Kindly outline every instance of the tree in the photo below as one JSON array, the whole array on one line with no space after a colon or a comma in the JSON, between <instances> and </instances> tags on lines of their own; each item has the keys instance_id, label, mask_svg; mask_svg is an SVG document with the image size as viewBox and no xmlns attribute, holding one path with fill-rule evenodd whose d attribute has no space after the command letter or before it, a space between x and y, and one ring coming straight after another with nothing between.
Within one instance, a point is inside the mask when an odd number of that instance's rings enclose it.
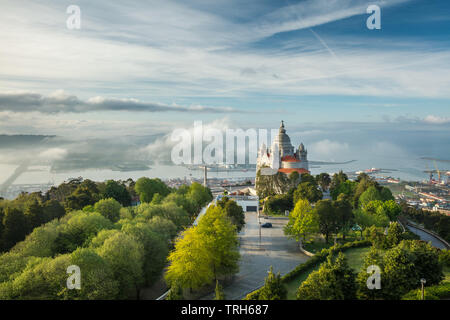
<instances>
[{"instance_id":1,"label":"tree","mask_svg":"<svg viewBox=\"0 0 450 320\"><path fill-rule=\"evenodd\" d=\"M195 205L196 209L196 213L200 212L201 208L203 207L211 201L212 201L213 197L211 192L210 189L205 187L198 183L194 182L189 188L189 190L186 195L186 198L190 199Z\"/></svg>"},{"instance_id":2,"label":"tree","mask_svg":"<svg viewBox=\"0 0 450 320\"><path fill-rule=\"evenodd\" d=\"M43 213L45 222L47 222L52 220L56 218L60 218L66 214L65 210L63 206L61 205L59 201L55 200L49 200L44 202L43 207Z\"/></svg>"},{"instance_id":3,"label":"tree","mask_svg":"<svg viewBox=\"0 0 450 320\"><path fill-rule=\"evenodd\" d=\"M384 266L382 282L383 288L383 294L386 299L398 299L404 294L413 289L420 287L420 279L425 278L429 286L437 284L443 279L442 266L439 262L439 257L438 250L429 244L422 241L414 240L404 240L397 246L387 251L384 257Z\"/></svg>"},{"instance_id":4,"label":"tree","mask_svg":"<svg viewBox=\"0 0 450 320\"><path fill-rule=\"evenodd\" d=\"M325 191L328 190L329 187L331 183L331 178L329 174L327 173L321 173L315 177L318 185Z\"/></svg>"},{"instance_id":5,"label":"tree","mask_svg":"<svg viewBox=\"0 0 450 320\"><path fill-rule=\"evenodd\" d=\"M193 200L187 197L186 198L186 194L181 194L177 192L173 192L168 195L168 196L164 198L164 202L173 202L178 206L183 208L188 213L191 218L194 218L197 212L196 211L196 205Z\"/></svg>"},{"instance_id":6,"label":"tree","mask_svg":"<svg viewBox=\"0 0 450 320\"><path fill-rule=\"evenodd\" d=\"M215 280L219 276L231 275L237 272L239 268L238 263L239 258L238 243L236 228L231 222L224 211L220 206L210 206L204 216L199 220L197 229L196 229L200 236L204 246L209 251L211 260L210 261Z\"/></svg>"},{"instance_id":7,"label":"tree","mask_svg":"<svg viewBox=\"0 0 450 320\"><path fill-rule=\"evenodd\" d=\"M341 171L339 173L335 173L332 178L331 180L330 187L330 192L334 200L335 199L336 199L339 194L336 191L342 183L343 183L348 180L348 178L346 174Z\"/></svg>"},{"instance_id":8,"label":"tree","mask_svg":"<svg viewBox=\"0 0 450 320\"><path fill-rule=\"evenodd\" d=\"M348 264L343 252L339 252L338 257L333 261L332 255L327 256L327 261L320 266L319 270L312 272L304 282L299 286L297 293L297 300L353 300L356 296L356 286L355 275L352 268Z\"/></svg>"},{"instance_id":9,"label":"tree","mask_svg":"<svg viewBox=\"0 0 450 320\"><path fill-rule=\"evenodd\" d=\"M143 245L136 240L136 238L121 232L119 232L106 239L101 247L95 250L111 267L114 277L119 282L119 298L124 299L132 297L137 297L139 300L139 288L144 283L143 268L145 254Z\"/></svg>"},{"instance_id":10,"label":"tree","mask_svg":"<svg viewBox=\"0 0 450 320\"><path fill-rule=\"evenodd\" d=\"M205 246L201 236L197 230L197 227L191 227L182 233L182 235L175 241L175 249L169 254L168 259L170 264L165 275L166 282L171 286L178 285L182 288L196 289L206 284L211 283L214 278L213 271L211 267L212 256L207 247Z\"/></svg>"},{"instance_id":11,"label":"tree","mask_svg":"<svg viewBox=\"0 0 450 320\"><path fill-rule=\"evenodd\" d=\"M95 237L100 230L107 229L111 229L113 226L111 221L104 217L99 213L96 212L92 213L80 211L72 212L70 216L65 216L68 220L61 225L60 233L55 241L55 249L57 253L69 253L84 245L90 243L91 239Z\"/></svg>"},{"instance_id":12,"label":"tree","mask_svg":"<svg viewBox=\"0 0 450 320\"><path fill-rule=\"evenodd\" d=\"M382 200L382 197L380 193L376 187L372 186L362 193L359 199L360 206L363 208L371 201Z\"/></svg>"},{"instance_id":13,"label":"tree","mask_svg":"<svg viewBox=\"0 0 450 320\"><path fill-rule=\"evenodd\" d=\"M293 192L287 192L289 193L281 194L277 195L268 197L264 204L264 209L267 213L272 214L284 214L286 210L291 211L294 206L293 201Z\"/></svg>"},{"instance_id":14,"label":"tree","mask_svg":"<svg viewBox=\"0 0 450 320\"><path fill-rule=\"evenodd\" d=\"M354 215L353 215L351 203L350 202L345 194L340 194L337 200L332 202L334 209L334 211L337 216L339 228L342 232L344 241L345 239L346 232L350 229L353 224Z\"/></svg>"},{"instance_id":15,"label":"tree","mask_svg":"<svg viewBox=\"0 0 450 320\"><path fill-rule=\"evenodd\" d=\"M94 206L94 210L95 212L99 212L103 216L113 222L117 222L119 220L120 216L120 210L122 206L119 202L112 198L107 198L109 199L103 199L97 202Z\"/></svg>"},{"instance_id":16,"label":"tree","mask_svg":"<svg viewBox=\"0 0 450 320\"><path fill-rule=\"evenodd\" d=\"M155 216L148 221L148 224L150 228L154 233L159 235L160 236L168 242L172 239L177 235L177 228L175 224L170 220L159 216Z\"/></svg>"},{"instance_id":17,"label":"tree","mask_svg":"<svg viewBox=\"0 0 450 320\"><path fill-rule=\"evenodd\" d=\"M143 245L144 251L144 256L143 258L144 262L143 266L145 282L146 286L151 286L161 273L165 265L168 248L167 243L164 238L153 232L153 230L149 224L140 222L135 222L133 223L128 223L122 226L122 231L127 234L134 237L139 243Z\"/></svg>"},{"instance_id":18,"label":"tree","mask_svg":"<svg viewBox=\"0 0 450 320\"><path fill-rule=\"evenodd\" d=\"M157 193L164 197L170 193L170 190L164 182L157 178L153 179L142 177L137 180L134 188L136 192L139 196L141 203L148 203L152 201L154 195Z\"/></svg>"},{"instance_id":19,"label":"tree","mask_svg":"<svg viewBox=\"0 0 450 320\"><path fill-rule=\"evenodd\" d=\"M316 185L311 183L312 182L303 182L298 185L298 186L293 195L294 205L298 200L303 199L307 199L310 203L314 203L322 199L322 192L318 189Z\"/></svg>"},{"instance_id":20,"label":"tree","mask_svg":"<svg viewBox=\"0 0 450 320\"><path fill-rule=\"evenodd\" d=\"M399 223L395 222L392 222L389 226L387 233L386 240L390 247L393 247L399 244L403 238L403 230Z\"/></svg>"},{"instance_id":21,"label":"tree","mask_svg":"<svg viewBox=\"0 0 450 320\"><path fill-rule=\"evenodd\" d=\"M29 231L27 220L23 212L15 208L9 207L4 208L3 226L3 230L2 249L6 251L12 247L18 242L24 240L26 235Z\"/></svg>"},{"instance_id":22,"label":"tree","mask_svg":"<svg viewBox=\"0 0 450 320\"><path fill-rule=\"evenodd\" d=\"M226 299L225 296L223 289L224 288L220 285L218 280L216 280L215 296L214 300L224 300Z\"/></svg>"},{"instance_id":23,"label":"tree","mask_svg":"<svg viewBox=\"0 0 450 320\"><path fill-rule=\"evenodd\" d=\"M356 186L357 186L357 182L348 180L347 180L334 187L331 191L331 196L333 200L338 200L336 199L340 196L339 195L343 194L349 197L349 198L353 198Z\"/></svg>"},{"instance_id":24,"label":"tree","mask_svg":"<svg viewBox=\"0 0 450 320\"><path fill-rule=\"evenodd\" d=\"M294 210L290 213L289 220L287 224L284 229L285 234L293 238L297 241L303 240L304 241L310 240L310 236L315 233L319 231L319 218L316 211L312 209L311 205L309 204L308 200L300 199L295 206Z\"/></svg>"},{"instance_id":25,"label":"tree","mask_svg":"<svg viewBox=\"0 0 450 320\"><path fill-rule=\"evenodd\" d=\"M259 296L259 300L285 300L287 296L287 291L282 282L281 279L280 273L275 275L271 265L268 275L265 279L264 286L260 290Z\"/></svg>"},{"instance_id":26,"label":"tree","mask_svg":"<svg viewBox=\"0 0 450 320\"><path fill-rule=\"evenodd\" d=\"M357 209L353 211L355 218L356 223L363 228L363 229L374 225L374 226L381 227L385 227L389 225L389 219L386 215L382 214L373 214L364 210L361 209Z\"/></svg>"},{"instance_id":27,"label":"tree","mask_svg":"<svg viewBox=\"0 0 450 320\"><path fill-rule=\"evenodd\" d=\"M122 206L130 206L131 204L131 197L129 192L128 191L126 186L122 183L112 180L108 180L105 184L104 190L102 191L101 196L103 199L107 199L112 198L119 202Z\"/></svg>"},{"instance_id":28,"label":"tree","mask_svg":"<svg viewBox=\"0 0 450 320\"><path fill-rule=\"evenodd\" d=\"M329 235L337 231L339 224L338 216L334 213L334 208L330 200L321 200L316 203L315 210L319 218L319 229L322 234L325 235L326 242L328 243Z\"/></svg>"},{"instance_id":29,"label":"tree","mask_svg":"<svg viewBox=\"0 0 450 320\"><path fill-rule=\"evenodd\" d=\"M386 200L388 201L384 201L383 204L384 209L390 220L391 221L396 221L398 216L401 212L401 206L398 204L393 200Z\"/></svg>"},{"instance_id":30,"label":"tree","mask_svg":"<svg viewBox=\"0 0 450 320\"><path fill-rule=\"evenodd\" d=\"M91 248L79 248L70 255L71 264L79 266L82 273L82 281L81 290L68 290L65 286L63 298L94 300L107 300L116 299L119 295L119 282L114 276L112 267Z\"/></svg>"},{"instance_id":31,"label":"tree","mask_svg":"<svg viewBox=\"0 0 450 320\"><path fill-rule=\"evenodd\" d=\"M237 232L240 232L245 224L245 215L242 207L235 202L237 201L231 200L227 197L223 197L223 198L218 201L217 200L217 205L221 207L224 211L226 215L235 226Z\"/></svg>"},{"instance_id":32,"label":"tree","mask_svg":"<svg viewBox=\"0 0 450 320\"><path fill-rule=\"evenodd\" d=\"M365 255L363 267L357 276L357 297L364 300L371 299L373 300L382 298L382 291L379 289L369 289L367 286L367 281L371 274L367 273L368 267L371 266L375 266L379 267L381 273L383 269L383 259L380 253L375 246L372 246L369 252ZM384 276L380 273L380 280L381 282ZM382 282L380 287L383 288Z\"/></svg>"},{"instance_id":33,"label":"tree","mask_svg":"<svg viewBox=\"0 0 450 320\"><path fill-rule=\"evenodd\" d=\"M80 210L86 206L95 204L100 198L99 192L97 186L93 181L86 179L78 185L78 186L65 200L65 206L67 211Z\"/></svg>"},{"instance_id":34,"label":"tree","mask_svg":"<svg viewBox=\"0 0 450 320\"><path fill-rule=\"evenodd\" d=\"M368 175L363 173L359 175L357 180L357 184L355 188L353 199L353 207L356 208L360 206L360 198L363 193L368 189L373 186L377 191L378 189L379 191L380 187L376 181L371 179ZM378 197L374 199L369 199L369 201L374 200L381 200Z\"/></svg>"},{"instance_id":35,"label":"tree","mask_svg":"<svg viewBox=\"0 0 450 320\"><path fill-rule=\"evenodd\" d=\"M32 199L26 203L24 212L25 216L26 217L28 222L29 230L32 230L40 225L45 222L44 219L44 215L42 206L36 198Z\"/></svg>"}]
</instances>

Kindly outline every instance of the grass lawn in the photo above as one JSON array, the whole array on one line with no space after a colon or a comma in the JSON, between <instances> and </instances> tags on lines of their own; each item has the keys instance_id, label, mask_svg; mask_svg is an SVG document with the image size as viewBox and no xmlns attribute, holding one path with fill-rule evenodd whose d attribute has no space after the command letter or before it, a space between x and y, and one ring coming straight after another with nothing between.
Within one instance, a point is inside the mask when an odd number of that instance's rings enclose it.
<instances>
[{"instance_id":1,"label":"grass lawn","mask_svg":"<svg viewBox=\"0 0 450 320\"><path fill-rule=\"evenodd\" d=\"M345 251L344 252L349 264L355 271L355 272L359 272L363 264L365 255L370 249L370 247L363 248L352 248ZM311 272L319 269L320 264L315 267L313 267L300 274L289 282L285 284L288 291L287 300L296 300L296 293L298 288L303 281L308 277ZM450 273L448 275L450 278Z\"/></svg>"}]
</instances>

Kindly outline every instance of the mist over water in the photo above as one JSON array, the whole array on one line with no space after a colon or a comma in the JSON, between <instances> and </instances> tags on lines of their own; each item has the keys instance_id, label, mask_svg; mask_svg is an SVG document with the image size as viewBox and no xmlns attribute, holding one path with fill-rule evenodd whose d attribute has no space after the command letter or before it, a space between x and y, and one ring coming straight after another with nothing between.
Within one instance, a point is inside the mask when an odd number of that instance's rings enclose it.
<instances>
[{"instance_id":1,"label":"mist over water","mask_svg":"<svg viewBox=\"0 0 450 320\"><path fill-rule=\"evenodd\" d=\"M285 124L292 143L296 148L302 141L308 151L308 157L312 174L318 174L322 172L334 173L340 171L351 172L373 168L384 169L379 175L392 177L410 181L422 181L430 176L423 171L437 168L443 171L450 170L450 126L446 124L440 125L432 125L421 123L359 123L297 124L293 119ZM47 139L42 143L21 144L16 147L0 144L0 184L10 177L18 166L25 161L29 162L27 169L17 177L13 184L59 184L67 179L81 177L98 181L113 179L137 179L144 176L166 179L203 178L203 170L190 170L182 166L172 166L170 160L170 153L174 143L170 141L170 131L166 135L150 136L128 136L120 138L80 140L69 140L62 137ZM208 171L208 178L255 178L255 170L250 168L245 170L222 171L212 170ZM314 161L335 162L345 162L352 160L357 160L346 164L331 164L327 165L315 164ZM435 161L423 159L423 157L434 158L447 161ZM126 171L119 171L125 166ZM205 141L204 147L210 143Z\"/></svg>"}]
</instances>

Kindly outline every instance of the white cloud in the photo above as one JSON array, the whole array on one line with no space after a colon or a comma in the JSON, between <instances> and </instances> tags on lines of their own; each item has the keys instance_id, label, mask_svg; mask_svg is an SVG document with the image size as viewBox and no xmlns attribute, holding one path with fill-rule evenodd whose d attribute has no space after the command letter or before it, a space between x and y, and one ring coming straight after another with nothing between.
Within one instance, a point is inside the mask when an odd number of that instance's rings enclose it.
<instances>
[{"instance_id":1,"label":"white cloud","mask_svg":"<svg viewBox=\"0 0 450 320\"><path fill-rule=\"evenodd\" d=\"M338 155L340 156L350 149L348 143L343 143L326 139L311 144L308 148L308 153L313 154L315 158L320 159L328 159Z\"/></svg>"},{"instance_id":2,"label":"white cloud","mask_svg":"<svg viewBox=\"0 0 450 320\"><path fill-rule=\"evenodd\" d=\"M4 86L14 89L34 89L40 91L52 91L56 88L69 88L81 98L87 98L88 92L107 93L113 91L127 92L130 96L165 97L181 96L186 97L232 97L255 93L299 95L312 94L418 97L450 97L450 50L433 50L433 44L417 46L417 42L380 42L376 49L365 46L370 40L354 45L354 41L328 40L327 44L340 59L330 59L330 55L316 39L300 38L296 44L298 50L283 51L283 44L268 49L250 50L247 45L281 32L307 28L364 13L368 1L358 0L308 0L261 15L246 23L238 23L219 15L180 2L158 1L146 4L136 1L124 5L111 2L93 3L81 2L83 19L82 30L70 31L64 28L65 8L52 5L18 5L13 1L8 2L8 10L0 13L0 31L0 39L2 46L0 53L0 77ZM375 1L384 7L401 3L407 0ZM32 16L23 7L29 8Z\"/></svg>"},{"instance_id":3,"label":"white cloud","mask_svg":"<svg viewBox=\"0 0 450 320\"><path fill-rule=\"evenodd\" d=\"M38 158L42 160L47 161L61 160L65 158L67 156L68 152L66 149L60 148L50 148L38 154Z\"/></svg>"},{"instance_id":4,"label":"white cloud","mask_svg":"<svg viewBox=\"0 0 450 320\"><path fill-rule=\"evenodd\" d=\"M450 117L442 117L433 115L429 115L425 117L424 122L432 124L445 124L450 123Z\"/></svg>"}]
</instances>

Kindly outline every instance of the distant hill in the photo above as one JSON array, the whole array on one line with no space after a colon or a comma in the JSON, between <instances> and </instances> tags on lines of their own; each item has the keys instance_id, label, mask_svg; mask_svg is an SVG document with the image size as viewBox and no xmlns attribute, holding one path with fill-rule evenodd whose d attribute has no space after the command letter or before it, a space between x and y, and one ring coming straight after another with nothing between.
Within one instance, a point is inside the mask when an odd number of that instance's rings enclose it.
<instances>
[{"instance_id":1,"label":"distant hill","mask_svg":"<svg viewBox=\"0 0 450 320\"><path fill-rule=\"evenodd\" d=\"M47 135L4 135L0 134L0 148L21 147L25 146L34 145L43 141L47 139L56 137L57 136Z\"/></svg>"}]
</instances>

